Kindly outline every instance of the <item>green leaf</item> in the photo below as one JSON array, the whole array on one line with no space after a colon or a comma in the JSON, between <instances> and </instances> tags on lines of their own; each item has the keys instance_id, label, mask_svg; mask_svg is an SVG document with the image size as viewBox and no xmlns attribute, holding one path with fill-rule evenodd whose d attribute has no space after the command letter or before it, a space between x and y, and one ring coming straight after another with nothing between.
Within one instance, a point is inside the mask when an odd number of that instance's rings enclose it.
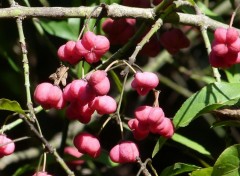
<instances>
[{"instance_id":1,"label":"green leaf","mask_svg":"<svg viewBox=\"0 0 240 176\"><path fill-rule=\"evenodd\" d=\"M240 144L236 144L224 150L215 163L213 167L213 171L211 176L239 176L240 174Z\"/></svg>"},{"instance_id":2,"label":"green leaf","mask_svg":"<svg viewBox=\"0 0 240 176\"><path fill-rule=\"evenodd\" d=\"M180 127L184 127L188 125L188 124L199 116L203 114L219 108L226 105L233 105L240 97L240 84L238 83L213 83L206 86L186 100L182 106L177 112L173 119L173 123L174 123L176 129Z\"/></svg>"},{"instance_id":3,"label":"green leaf","mask_svg":"<svg viewBox=\"0 0 240 176\"><path fill-rule=\"evenodd\" d=\"M206 150L203 146L194 141L191 140L179 134L175 133L172 138L172 140L186 146L186 147L191 148L191 149L196 151L202 154L207 156L211 156L210 152Z\"/></svg>"},{"instance_id":4,"label":"green leaf","mask_svg":"<svg viewBox=\"0 0 240 176\"><path fill-rule=\"evenodd\" d=\"M75 22L74 25L71 19L70 22L69 22L65 20L57 21L43 19L39 21L41 25L44 29L47 32L51 35L59 37L64 39L71 40L77 40L79 34L77 28L78 27L73 27L73 26L79 24Z\"/></svg>"},{"instance_id":5,"label":"green leaf","mask_svg":"<svg viewBox=\"0 0 240 176\"><path fill-rule=\"evenodd\" d=\"M185 101L180 109L178 110L173 119L173 121L175 128L176 129L180 127L184 127L186 126L192 121L198 117L203 114L224 106L229 105L233 105L237 103L240 97L240 84L238 83L225 83L221 82L223 83L213 83L206 86L199 91L194 94ZM166 141L166 139L162 137L160 137L154 148L152 155L152 157L154 157L158 151L159 151Z\"/></svg>"},{"instance_id":6,"label":"green leaf","mask_svg":"<svg viewBox=\"0 0 240 176\"><path fill-rule=\"evenodd\" d=\"M228 82L233 83L239 83L240 81L240 74L239 69L240 71L240 65L238 64L236 64L234 65L228 69L226 69L224 70L228 80Z\"/></svg>"},{"instance_id":7,"label":"green leaf","mask_svg":"<svg viewBox=\"0 0 240 176\"><path fill-rule=\"evenodd\" d=\"M162 147L165 143L167 140L166 138L160 137L155 146L152 154L152 157L154 157Z\"/></svg>"},{"instance_id":8,"label":"green leaf","mask_svg":"<svg viewBox=\"0 0 240 176\"><path fill-rule=\"evenodd\" d=\"M0 53L7 61L11 67L14 71L20 73L21 71L20 67L15 63L13 58L10 57L7 53L8 52L2 51L0 48Z\"/></svg>"},{"instance_id":9,"label":"green leaf","mask_svg":"<svg viewBox=\"0 0 240 176\"><path fill-rule=\"evenodd\" d=\"M4 110L16 112L21 114L25 114L24 110L21 108L20 104L16 101L12 101L8 99L3 98L1 99L0 100L0 110Z\"/></svg>"},{"instance_id":10,"label":"green leaf","mask_svg":"<svg viewBox=\"0 0 240 176\"><path fill-rule=\"evenodd\" d=\"M78 36L80 32L80 22L81 22L80 18L68 18L67 21L68 24L71 29L72 32Z\"/></svg>"},{"instance_id":11,"label":"green leaf","mask_svg":"<svg viewBox=\"0 0 240 176\"><path fill-rule=\"evenodd\" d=\"M194 171L198 169L200 169L202 168L194 165L182 163L175 163L175 164L164 169L159 176L173 176L188 172Z\"/></svg>"},{"instance_id":12,"label":"green leaf","mask_svg":"<svg viewBox=\"0 0 240 176\"><path fill-rule=\"evenodd\" d=\"M191 173L191 176L211 176L211 175L213 168L211 167L207 167L209 168L205 168L203 169L197 170Z\"/></svg>"}]
</instances>

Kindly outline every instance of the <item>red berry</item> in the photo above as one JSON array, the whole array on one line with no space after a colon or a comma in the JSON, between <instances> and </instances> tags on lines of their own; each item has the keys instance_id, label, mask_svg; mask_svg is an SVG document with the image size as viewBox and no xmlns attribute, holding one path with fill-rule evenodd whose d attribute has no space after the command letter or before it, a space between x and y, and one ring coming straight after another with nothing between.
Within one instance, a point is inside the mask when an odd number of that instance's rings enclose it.
<instances>
[{"instance_id":1,"label":"red berry","mask_svg":"<svg viewBox=\"0 0 240 176\"><path fill-rule=\"evenodd\" d=\"M112 148L109 155L111 160L114 162L119 163L123 163L136 162L138 157L139 157L139 151L137 145L131 141L125 141L118 144Z\"/></svg>"},{"instance_id":2,"label":"red berry","mask_svg":"<svg viewBox=\"0 0 240 176\"><path fill-rule=\"evenodd\" d=\"M157 86L159 82L159 80L156 74L150 72L146 72L140 73L142 72L137 72L135 75L135 77L131 84L132 88L136 89L139 94L141 95L145 95L151 90Z\"/></svg>"},{"instance_id":3,"label":"red berry","mask_svg":"<svg viewBox=\"0 0 240 176\"><path fill-rule=\"evenodd\" d=\"M106 95L102 96L99 96L94 99L90 104L90 108L95 110L99 113L98 114L104 115L105 114L110 114L115 112L117 108L117 104L115 100L111 97Z\"/></svg>"},{"instance_id":4,"label":"red berry","mask_svg":"<svg viewBox=\"0 0 240 176\"><path fill-rule=\"evenodd\" d=\"M101 151L101 147L98 139L92 135L88 133L82 132L84 133L79 133L79 134L75 136L74 141L73 141L75 146L78 150L80 153L87 154L95 158L99 156Z\"/></svg>"},{"instance_id":5,"label":"red berry","mask_svg":"<svg viewBox=\"0 0 240 176\"><path fill-rule=\"evenodd\" d=\"M15 145L13 141L5 136L6 135L0 135L0 158L2 158L4 156L9 155L13 153L15 149Z\"/></svg>"}]
</instances>

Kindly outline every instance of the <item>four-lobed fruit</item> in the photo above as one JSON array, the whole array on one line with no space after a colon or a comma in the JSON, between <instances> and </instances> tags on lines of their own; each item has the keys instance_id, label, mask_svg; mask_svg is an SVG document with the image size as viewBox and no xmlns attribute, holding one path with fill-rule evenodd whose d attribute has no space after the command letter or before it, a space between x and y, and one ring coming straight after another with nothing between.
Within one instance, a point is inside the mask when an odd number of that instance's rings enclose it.
<instances>
[{"instance_id":1,"label":"four-lobed fruit","mask_svg":"<svg viewBox=\"0 0 240 176\"><path fill-rule=\"evenodd\" d=\"M151 72L146 72L140 73L142 72L137 72L134 77L134 79L131 84L132 88L137 90L138 94L141 95L145 95L151 90L157 87L158 83L159 83L159 79L158 79L157 75Z\"/></svg>"},{"instance_id":2,"label":"four-lobed fruit","mask_svg":"<svg viewBox=\"0 0 240 176\"><path fill-rule=\"evenodd\" d=\"M74 145L78 150L80 153L87 154L94 158L96 158L100 156L101 151L101 147L98 139L94 136L90 134L85 132L81 132L74 137L74 142L73 140Z\"/></svg>"},{"instance_id":3,"label":"four-lobed fruit","mask_svg":"<svg viewBox=\"0 0 240 176\"><path fill-rule=\"evenodd\" d=\"M181 30L177 28L173 28L168 31L167 31L160 36L160 41L163 47L171 54L175 54L180 51L179 50L183 48L187 48L190 44L190 42L189 40Z\"/></svg>"},{"instance_id":4,"label":"four-lobed fruit","mask_svg":"<svg viewBox=\"0 0 240 176\"><path fill-rule=\"evenodd\" d=\"M91 64L92 63L98 62L103 55L108 51L110 47L110 43L108 39L104 36L100 35L96 35L92 32L88 31L83 35L82 39L76 42L75 51L77 54L83 56L87 62Z\"/></svg>"},{"instance_id":5,"label":"four-lobed fruit","mask_svg":"<svg viewBox=\"0 0 240 176\"><path fill-rule=\"evenodd\" d=\"M127 43L130 38L134 35L135 31L136 19L128 18L114 19L108 18L103 22L102 27L103 31L106 33L111 45L123 45Z\"/></svg>"},{"instance_id":6,"label":"four-lobed fruit","mask_svg":"<svg viewBox=\"0 0 240 176\"><path fill-rule=\"evenodd\" d=\"M108 51L110 47L110 43L108 39L104 36L100 35L96 35L92 32L89 31L85 33L84 34L81 40L75 41L69 41L65 44L59 47L58 51L57 53L59 58L63 61L67 62L71 64L76 64L82 59L91 64L92 63L98 62L103 55Z\"/></svg>"},{"instance_id":7,"label":"four-lobed fruit","mask_svg":"<svg viewBox=\"0 0 240 176\"><path fill-rule=\"evenodd\" d=\"M154 35L150 38L149 42L144 45L139 54L139 55L149 57L153 57L157 56L162 49L161 44L157 36L158 35Z\"/></svg>"},{"instance_id":8,"label":"four-lobed fruit","mask_svg":"<svg viewBox=\"0 0 240 176\"><path fill-rule=\"evenodd\" d=\"M158 134L166 138L171 138L174 133L174 127L170 119L165 117L163 110L159 107L144 106L140 106L134 111L135 118L128 121L128 125L129 127L132 131L135 139L137 140L141 140L147 137L150 132L156 134Z\"/></svg>"},{"instance_id":9,"label":"four-lobed fruit","mask_svg":"<svg viewBox=\"0 0 240 176\"><path fill-rule=\"evenodd\" d=\"M120 163L125 163L136 162L138 157L139 157L139 151L137 146L134 142L130 141L123 141L115 146L111 149L109 154L110 158L113 162Z\"/></svg>"},{"instance_id":10,"label":"four-lobed fruit","mask_svg":"<svg viewBox=\"0 0 240 176\"><path fill-rule=\"evenodd\" d=\"M36 88L34 92L34 100L43 107L43 108L48 109L52 108L61 109L65 107L65 101L63 97L63 93L62 91L59 87L54 85L50 83L45 82L40 84L36 87Z\"/></svg>"},{"instance_id":11,"label":"four-lobed fruit","mask_svg":"<svg viewBox=\"0 0 240 176\"><path fill-rule=\"evenodd\" d=\"M230 67L235 64L240 63L240 59L239 55L240 49L240 40L238 32L233 28L229 28L227 29L223 28L219 27L221 28L217 28L214 33L214 39L212 43L212 48L211 52L209 56L209 59L211 66L219 68L226 68Z\"/></svg>"},{"instance_id":12,"label":"four-lobed fruit","mask_svg":"<svg viewBox=\"0 0 240 176\"><path fill-rule=\"evenodd\" d=\"M15 148L15 143L9 138L5 136L7 135L1 134L0 137L0 158L4 157L5 156L10 155L14 152Z\"/></svg>"}]
</instances>

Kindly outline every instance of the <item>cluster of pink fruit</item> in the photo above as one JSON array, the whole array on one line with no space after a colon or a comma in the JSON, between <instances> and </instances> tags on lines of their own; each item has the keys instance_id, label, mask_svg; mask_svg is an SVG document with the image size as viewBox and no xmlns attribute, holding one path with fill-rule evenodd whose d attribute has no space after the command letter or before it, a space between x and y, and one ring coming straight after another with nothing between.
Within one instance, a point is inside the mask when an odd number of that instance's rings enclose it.
<instances>
[{"instance_id":1,"label":"cluster of pink fruit","mask_svg":"<svg viewBox=\"0 0 240 176\"><path fill-rule=\"evenodd\" d=\"M106 95L110 89L110 82L105 71L98 70L87 76L86 80L82 79L78 79L73 81L66 86L63 91L57 86L53 85L49 83L42 83L37 86L34 93L34 98L36 102L40 104L46 109L53 108L60 109L64 108L67 102L69 102L66 112L67 117L71 120L78 120L83 123L88 123L91 119L91 117L95 110L101 115L106 114L110 114L116 111L117 104L115 100L110 96Z\"/></svg>"},{"instance_id":2,"label":"cluster of pink fruit","mask_svg":"<svg viewBox=\"0 0 240 176\"><path fill-rule=\"evenodd\" d=\"M220 27L221 28L217 28L214 33L214 40L212 44L212 50L209 57L210 64L214 67L221 68L226 68L230 67L235 64L240 63L240 54L239 56L240 48L240 40L238 32L236 29L232 28L225 29Z\"/></svg>"},{"instance_id":3,"label":"cluster of pink fruit","mask_svg":"<svg viewBox=\"0 0 240 176\"><path fill-rule=\"evenodd\" d=\"M65 99L70 102L70 104L67 109L66 111L67 115L68 118L72 120L76 119L83 123L87 123L90 121L91 117L96 109L97 113L101 115L114 113L116 111L117 105L116 101L110 96L107 95L110 89L110 82L105 71L101 70L98 70L87 76L86 81L82 79L80 80L75 80L73 81L64 88L63 94Z\"/></svg>"},{"instance_id":4,"label":"cluster of pink fruit","mask_svg":"<svg viewBox=\"0 0 240 176\"><path fill-rule=\"evenodd\" d=\"M58 54L59 58L63 61L69 62L71 64L75 64L79 62L79 61L83 59L87 62L90 63L94 63L98 62L103 55L109 50L110 44L108 39L104 36L100 35L96 35L92 32L88 31L83 35L82 39L75 42L76 41L69 41L58 49Z\"/></svg>"},{"instance_id":5,"label":"cluster of pink fruit","mask_svg":"<svg viewBox=\"0 0 240 176\"><path fill-rule=\"evenodd\" d=\"M83 79L77 79L66 85L62 91L59 86L48 83L42 83L37 86L34 92L34 98L36 102L40 104L43 108L48 109L53 108L58 109L62 109L68 105L66 109L66 116L71 120L77 120L85 124L89 122L95 110L99 115L110 114L115 112L117 108L117 103L112 97L107 95L110 89L110 82L106 72L102 70L98 70L88 75ZM82 39L76 42L70 41L60 47L58 51L58 55L61 60L69 62L71 64L75 64L82 59L84 59L89 63L97 62L104 53L108 51L109 47L109 43L108 39L102 36L93 34L94 33L88 31L83 35ZM139 107L135 112L136 119L129 120L129 124L134 120L133 126L129 125L133 132L134 136L139 139L138 131L143 127L145 131L147 130L167 137L171 137L173 134L173 126L168 118L164 118L164 114L161 110L161 114L157 115L155 114L162 109L158 107L152 108L157 110L151 110L147 107L147 112L139 112L137 116L136 113L143 107ZM139 151L135 143L130 141L122 141L112 148L109 155L112 161L120 163L135 162L139 155ZM101 152L101 146L97 137L85 132L81 132L75 136L73 142L76 149L80 152L79 156L83 154L87 154L95 158L99 156ZM149 72L137 72L131 84L132 88L136 90L141 96L145 95L159 84L159 80L156 74ZM76 150L75 152L71 149L65 151L72 155L76 155ZM127 39L121 38L124 40L118 39L121 42ZM150 124L151 119L155 125ZM131 19L127 21L131 24Z\"/></svg>"},{"instance_id":6,"label":"cluster of pink fruit","mask_svg":"<svg viewBox=\"0 0 240 176\"><path fill-rule=\"evenodd\" d=\"M15 144L11 139L6 137L6 135L2 134L0 134L0 158L4 157L5 156L10 155L14 152L15 148Z\"/></svg>"}]
</instances>

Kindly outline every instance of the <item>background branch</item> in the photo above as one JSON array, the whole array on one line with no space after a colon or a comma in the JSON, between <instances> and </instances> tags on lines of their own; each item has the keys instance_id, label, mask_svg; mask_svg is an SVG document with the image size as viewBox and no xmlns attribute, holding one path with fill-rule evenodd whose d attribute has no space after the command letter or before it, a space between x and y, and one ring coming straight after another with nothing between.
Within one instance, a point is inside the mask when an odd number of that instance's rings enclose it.
<instances>
[{"instance_id":1,"label":"background branch","mask_svg":"<svg viewBox=\"0 0 240 176\"><path fill-rule=\"evenodd\" d=\"M58 18L68 18L72 17L77 18L86 18L92 11L96 7L86 7L84 6L67 8L61 7L33 7L15 6L17 7L2 8L0 12L0 18L14 18L18 17L29 18L37 17ZM102 17L119 18L137 18L149 20L154 20L156 16L153 8L141 8L129 7L116 4L111 4L113 5L108 5L104 6L106 12ZM208 29L214 30L219 27L229 27L226 24L219 22L208 17L203 15L198 15L179 13L174 13L166 17L165 21L173 23L180 23L189 25L198 26L204 24L204 26L208 26ZM92 18L97 18L101 12L103 7L98 9L92 14ZM240 30L239 31L240 34Z\"/></svg>"}]
</instances>

